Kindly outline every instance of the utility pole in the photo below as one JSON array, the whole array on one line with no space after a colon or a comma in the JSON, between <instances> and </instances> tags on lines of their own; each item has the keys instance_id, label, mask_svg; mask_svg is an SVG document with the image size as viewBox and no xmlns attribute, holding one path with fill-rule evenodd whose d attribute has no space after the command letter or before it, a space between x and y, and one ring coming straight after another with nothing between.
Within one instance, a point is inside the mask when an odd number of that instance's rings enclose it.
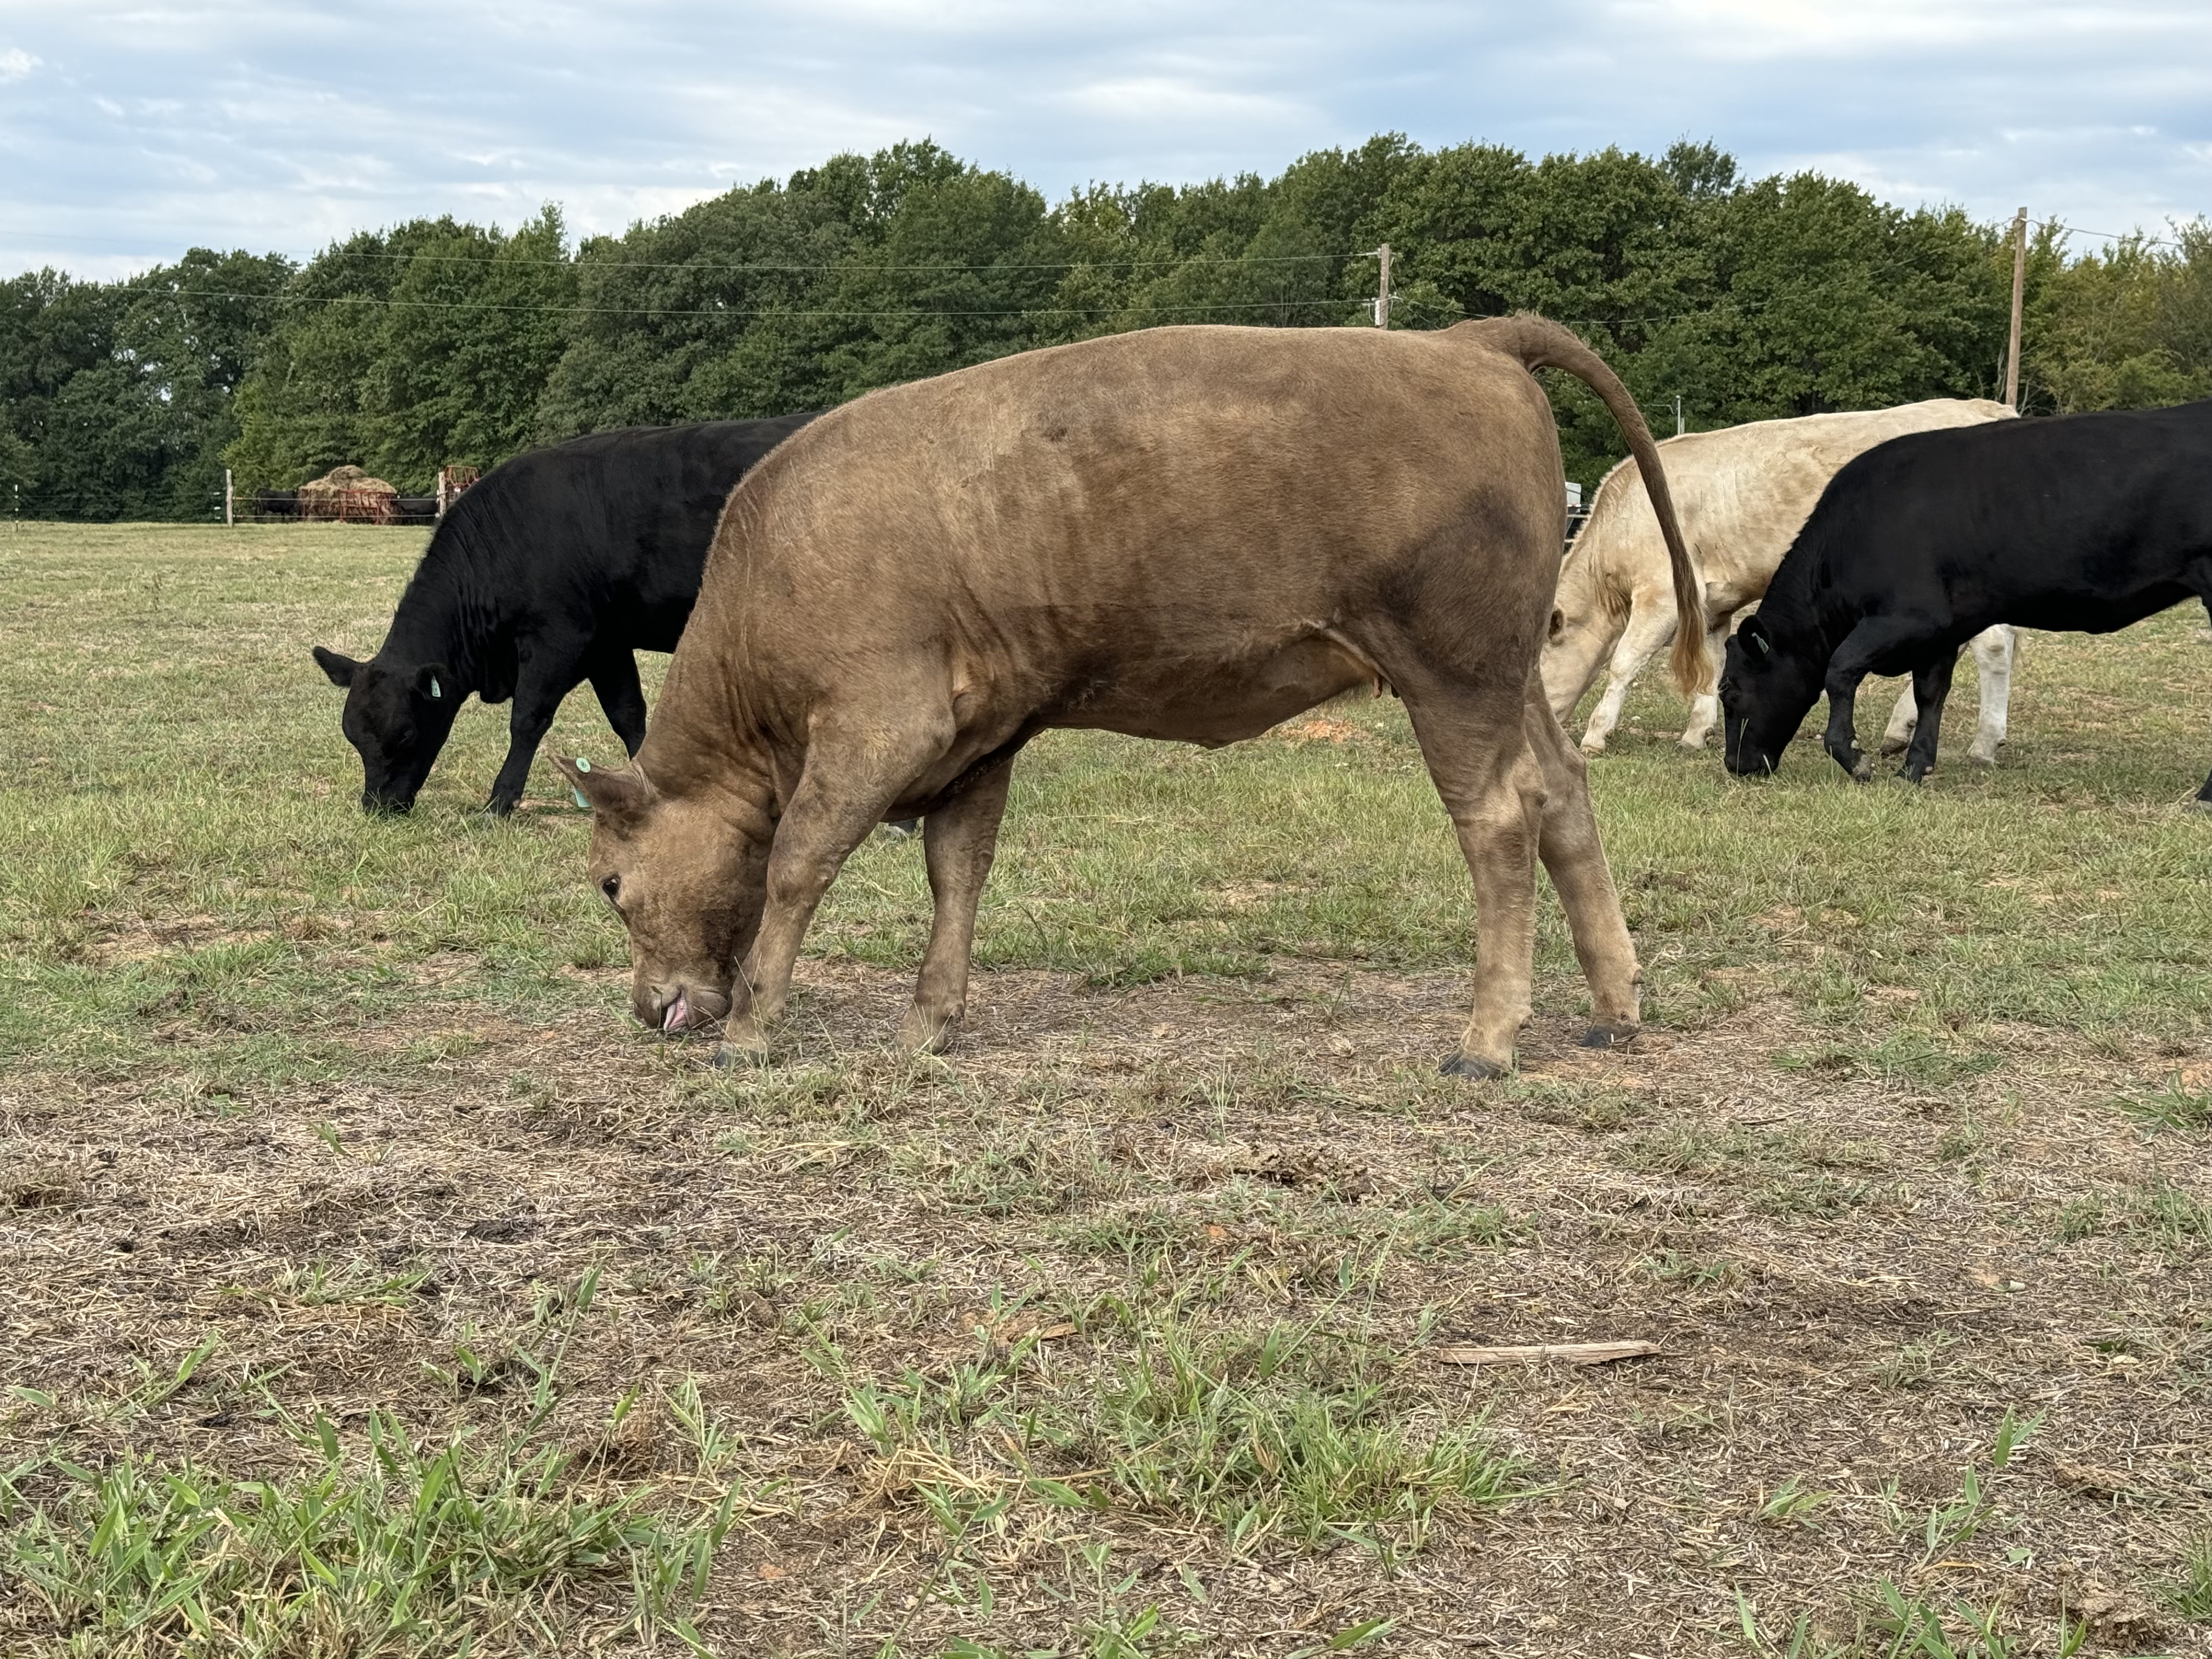
<instances>
[{"instance_id":1,"label":"utility pole","mask_svg":"<svg viewBox=\"0 0 2212 1659\"><path fill-rule=\"evenodd\" d=\"M2027 209L2022 205L2016 216L2014 225L2014 264L2011 292L2010 322L2006 373L2005 403L2017 413L2025 263L2027 246Z\"/></svg>"},{"instance_id":2,"label":"utility pole","mask_svg":"<svg viewBox=\"0 0 2212 1659\"><path fill-rule=\"evenodd\" d=\"M1380 269L1378 293L1375 306L1376 327L1387 330L1389 325L1391 250L1389 244L1383 242L1377 250Z\"/></svg>"},{"instance_id":3,"label":"utility pole","mask_svg":"<svg viewBox=\"0 0 2212 1659\"><path fill-rule=\"evenodd\" d=\"M1680 436L1684 434L1686 429L1682 395L1678 393L1674 396L1674 410L1675 420L1675 435Z\"/></svg>"},{"instance_id":4,"label":"utility pole","mask_svg":"<svg viewBox=\"0 0 2212 1659\"><path fill-rule=\"evenodd\" d=\"M227 466L224 471L225 480L223 495L224 514L224 522L227 527L234 523L233 477L232 469Z\"/></svg>"}]
</instances>

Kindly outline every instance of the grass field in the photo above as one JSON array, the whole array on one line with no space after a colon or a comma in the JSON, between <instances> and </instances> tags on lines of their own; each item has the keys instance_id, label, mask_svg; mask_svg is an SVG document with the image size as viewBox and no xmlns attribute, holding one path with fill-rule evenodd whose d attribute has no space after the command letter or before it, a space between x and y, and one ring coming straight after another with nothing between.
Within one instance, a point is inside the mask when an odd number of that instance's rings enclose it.
<instances>
[{"instance_id":1,"label":"grass field","mask_svg":"<svg viewBox=\"0 0 2212 1659\"><path fill-rule=\"evenodd\" d=\"M1345 703L1216 754L1054 733L1025 755L981 925L970 1027L943 1062L889 1053L927 915L919 848L879 837L849 865L812 936L778 1066L727 1076L628 1022L620 925L580 878L587 823L542 775L512 822L477 812L504 745L504 712L470 708L412 817L371 823L310 643L372 650L421 539L404 531L9 526L0 553L0 1654L752 1653L1986 1656L2212 1649L2212 818L2185 810L2212 757L2212 658L2201 612L2177 611L2109 639L2029 635L2002 767L1966 766L1971 707L1951 711L1949 762L1925 789L1851 785L1809 744L1758 786L1674 750L1678 707L1648 690L1592 778L1611 858L1647 968L1647 1034L1620 1054L1576 1048L1582 992L1550 895L1519 1075L1478 1085L1434 1075L1466 1016L1469 883L1396 703ZM1602 1366L1455 1364L1457 1346L1652 1341L1656 1355ZM608 763L621 754L586 693L565 710L556 740Z\"/></svg>"}]
</instances>

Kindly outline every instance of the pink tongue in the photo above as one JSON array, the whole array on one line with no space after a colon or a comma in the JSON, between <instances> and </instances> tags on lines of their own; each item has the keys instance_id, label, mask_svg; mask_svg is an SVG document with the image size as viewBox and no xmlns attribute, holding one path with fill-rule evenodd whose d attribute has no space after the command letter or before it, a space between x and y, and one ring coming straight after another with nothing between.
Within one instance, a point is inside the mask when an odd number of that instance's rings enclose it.
<instances>
[{"instance_id":1,"label":"pink tongue","mask_svg":"<svg viewBox=\"0 0 2212 1659\"><path fill-rule=\"evenodd\" d=\"M679 992L677 997L664 1011L663 1032L674 1032L684 1028L688 1019L688 1001L685 993Z\"/></svg>"}]
</instances>

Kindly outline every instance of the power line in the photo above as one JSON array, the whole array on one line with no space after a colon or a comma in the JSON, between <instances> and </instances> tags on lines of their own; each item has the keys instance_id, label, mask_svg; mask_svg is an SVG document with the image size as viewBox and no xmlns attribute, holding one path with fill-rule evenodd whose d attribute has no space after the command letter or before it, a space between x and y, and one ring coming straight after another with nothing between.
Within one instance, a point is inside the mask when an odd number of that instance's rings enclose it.
<instances>
[{"instance_id":1,"label":"power line","mask_svg":"<svg viewBox=\"0 0 2212 1659\"><path fill-rule=\"evenodd\" d=\"M635 261L618 258L591 259L581 250L572 258L527 258L501 254L390 252L349 253L337 248L318 257L471 264L498 264L631 270L675 270L690 271L799 274L849 270L958 273L1066 270L1079 269L1127 270L1193 265L1271 264L1340 262L1376 257L1374 252L1278 256L1198 256L1122 259L1081 259L1055 262L975 264L870 264L863 257L817 264L746 263L712 263L692 261Z\"/></svg>"},{"instance_id":2,"label":"power line","mask_svg":"<svg viewBox=\"0 0 2212 1659\"><path fill-rule=\"evenodd\" d=\"M2145 245L2179 248L2185 245L2176 240L2148 236L2138 231L2123 234L2097 231L2052 221L2049 222L2052 228L2074 234L2094 237L2109 241L2136 240Z\"/></svg>"},{"instance_id":3,"label":"power line","mask_svg":"<svg viewBox=\"0 0 2212 1659\"><path fill-rule=\"evenodd\" d=\"M617 307L552 304L525 305L480 301L437 301L344 295L326 296L191 289L141 289L137 293L172 295L179 299L260 301L280 305L355 306L542 314L745 318L779 317L845 319L872 319L890 318L1027 318L1101 315L1131 310L1170 313L1281 310L1286 307L1347 307L1358 302L1343 299L1288 299L1217 304L1149 305L1111 304L1080 307L944 310L922 307L872 309Z\"/></svg>"}]
</instances>

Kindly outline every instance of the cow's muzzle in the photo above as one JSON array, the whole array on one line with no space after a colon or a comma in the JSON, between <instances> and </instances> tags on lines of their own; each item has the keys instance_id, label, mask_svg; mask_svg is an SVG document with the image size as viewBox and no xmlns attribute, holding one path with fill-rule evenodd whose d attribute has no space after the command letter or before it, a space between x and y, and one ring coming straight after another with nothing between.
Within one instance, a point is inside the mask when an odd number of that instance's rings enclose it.
<instances>
[{"instance_id":1,"label":"cow's muzzle","mask_svg":"<svg viewBox=\"0 0 2212 1659\"><path fill-rule=\"evenodd\" d=\"M709 988L678 982L640 985L633 994L633 1012L642 1024L672 1036L714 1025L726 1017L731 1001L726 994Z\"/></svg>"},{"instance_id":2,"label":"cow's muzzle","mask_svg":"<svg viewBox=\"0 0 2212 1659\"><path fill-rule=\"evenodd\" d=\"M1747 717L1724 715L1724 755L1727 769L1735 776L1765 776L1777 770L1775 758L1757 747L1748 738L1748 720Z\"/></svg>"}]
</instances>

